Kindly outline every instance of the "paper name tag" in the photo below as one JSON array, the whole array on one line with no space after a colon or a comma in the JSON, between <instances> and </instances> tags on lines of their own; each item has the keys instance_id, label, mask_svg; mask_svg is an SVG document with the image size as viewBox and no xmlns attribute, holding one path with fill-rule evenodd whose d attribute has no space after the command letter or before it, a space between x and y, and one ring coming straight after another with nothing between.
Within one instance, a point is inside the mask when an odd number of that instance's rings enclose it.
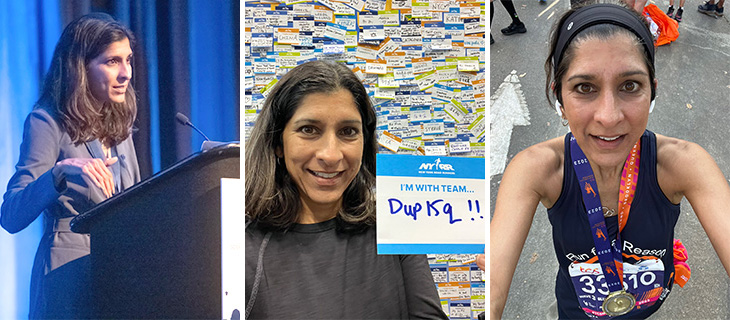
<instances>
[{"instance_id":1,"label":"paper name tag","mask_svg":"<svg viewBox=\"0 0 730 320\"><path fill-rule=\"evenodd\" d=\"M440 0L434 0L429 2L429 10L433 12L449 12L449 7L451 3L450 1Z\"/></svg>"},{"instance_id":2,"label":"paper name tag","mask_svg":"<svg viewBox=\"0 0 730 320\"><path fill-rule=\"evenodd\" d=\"M466 153L471 152L471 147L470 140L468 135L457 135L456 139L449 140L449 151L451 154Z\"/></svg>"},{"instance_id":3,"label":"paper name tag","mask_svg":"<svg viewBox=\"0 0 730 320\"><path fill-rule=\"evenodd\" d=\"M362 38L366 40L383 40L385 39L385 35L384 31L383 26L363 26L363 31L361 35Z\"/></svg>"},{"instance_id":4,"label":"paper name tag","mask_svg":"<svg viewBox=\"0 0 730 320\"><path fill-rule=\"evenodd\" d=\"M473 136L478 137L478 138L483 136L485 131L485 124L486 126L484 114L480 114L472 123L469 127L469 130Z\"/></svg>"},{"instance_id":5,"label":"paper name tag","mask_svg":"<svg viewBox=\"0 0 730 320\"><path fill-rule=\"evenodd\" d=\"M387 66L391 68L405 68L406 66L405 52L386 52L384 55L385 59L387 62Z\"/></svg>"},{"instance_id":6,"label":"paper name tag","mask_svg":"<svg viewBox=\"0 0 730 320\"><path fill-rule=\"evenodd\" d=\"M464 40L464 47L467 48L483 48L485 44L485 40L483 36L479 35L475 36L469 35L465 35Z\"/></svg>"},{"instance_id":7,"label":"paper name tag","mask_svg":"<svg viewBox=\"0 0 730 320\"><path fill-rule=\"evenodd\" d=\"M252 48L271 48L273 45L273 34L271 33L252 33L250 42Z\"/></svg>"},{"instance_id":8,"label":"paper name tag","mask_svg":"<svg viewBox=\"0 0 730 320\"><path fill-rule=\"evenodd\" d=\"M387 73L387 61L385 60L380 59L376 60L367 60L365 68L365 73L372 74L379 74L383 75Z\"/></svg>"},{"instance_id":9,"label":"paper name tag","mask_svg":"<svg viewBox=\"0 0 730 320\"><path fill-rule=\"evenodd\" d=\"M340 25L332 23L327 23L327 26L324 33L324 36L332 39L344 41L347 31L347 27Z\"/></svg>"},{"instance_id":10,"label":"paper name tag","mask_svg":"<svg viewBox=\"0 0 730 320\"><path fill-rule=\"evenodd\" d=\"M462 23L461 16L460 18L460 14L457 10L456 12L449 11L448 13L444 13L443 16L443 22L446 24L458 24Z\"/></svg>"},{"instance_id":11,"label":"paper name tag","mask_svg":"<svg viewBox=\"0 0 730 320\"><path fill-rule=\"evenodd\" d=\"M408 127L408 115L396 115L394 116L389 116L388 119L388 130L391 131L402 131L407 129Z\"/></svg>"},{"instance_id":12,"label":"paper name tag","mask_svg":"<svg viewBox=\"0 0 730 320\"><path fill-rule=\"evenodd\" d=\"M276 70L276 59L262 58L254 59L255 63L253 69L254 74L258 75L269 74L275 74Z\"/></svg>"},{"instance_id":13,"label":"paper name tag","mask_svg":"<svg viewBox=\"0 0 730 320\"><path fill-rule=\"evenodd\" d=\"M463 123L468 111L458 100L452 99L448 104L444 105L444 111L457 123Z\"/></svg>"},{"instance_id":14,"label":"paper name tag","mask_svg":"<svg viewBox=\"0 0 730 320\"><path fill-rule=\"evenodd\" d=\"M352 8L356 10L358 12L363 11L363 9L365 5L365 0L348 0L346 4L347 5Z\"/></svg>"},{"instance_id":15,"label":"paper name tag","mask_svg":"<svg viewBox=\"0 0 730 320\"><path fill-rule=\"evenodd\" d=\"M411 107L410 110L410 119L412 123L419 123L425 121L430 121L431 119L431 114L430 107L426 106L422 106L418 107Z\"/></svg>"},{"instance_id":16,"label":"paper name tag","mask_svg":"<svg viewBox=\"0 0 730 320\"><path fill-rule=\"evenodd\" d=\"M325 6L315 5L314 8L313 16L315 21L324 22L328 22L333 23L334 21L334 12L330 9Z\"/></svg>"},{"instance_id":17,"label":"paper name tag","mask_svg":"<svg viewBox=\"0 0 730 320\"><path fill-rule=\"evenodd\" d=\"M300 57L300 53L298 52L279 52L279 56L278 63L282 68L293 68L297 66Z\"/></svg>"},{"instance_id":18,"label":"paper name tag","mask_svg":"<svg viewBox=\"0 0 730 320\"><path fill-rule=\"evenodd\" d=\"M444 124L443 120L439 119L433 119L422 123L423 136L424 135L432 135L443 134L444 132Z\"/></svg>"},{"instance_id":19,"label":"paper name tag","mask_svg":"<svg viewBox=\"0 0 730 320\"><path fill-rule=\"evenodd\" d=\"M400 12L397 10L385 10L383 11L379 11L378 13L378 17L380 21L380 23L384 26L399 26L400 24Z\"/></svg>"},{"instance_id":20,"label":"paper name tag","mask_svg":"<svg viewBox=\"0 0 730 320\"><path fill-rule=\"evenodd\" d=\"M421 145L422 144L421 140L415 139L403 139L400 148L405 150L414 151L418 149Z\"/></svg>"},{"instance_id":21,"label":"paper name tag","mask_svg":"<svg viewBox=\"0 0 730 320\"><path fill-rule=\"evenodd\" d=\"M460 19L478 18L480 17L481 5L479 2L468 2L464 3L460 3L459 8L460 6Z\"/></svg>"},{"instance_id":22,"label":"paper name tag","mask_svg":"<svg viewBox=\"0 0 730 320\"><path fill-rule=\"evenodd\" d=\"M387 131L384 131L379 137L378 142L380 145L384 147L393 152L397 152L400 147L402 140L401 138Z\"/></svg>"},{"instance_id":23,"label":"paper name tag","mask_svg":"<svg viewBox=\"0 0 730 320\"><path fill-rule=\"evenodd\" d=\"M414 80L418 83L419 90L423 91L428 89L432 87L436 84L438 80L435 75L437 71L433 70L428 72L417 75Z\"/></svg>"},{"instance_id":24,"label":"paper name tag","mask_svg":"<svg viewBox=\"0 0 730 320\"><path fill-rule=\"evenodd\" d=\"M377 56L378 48L375 46L364 44L359 44L356 51L356 56L358 59L365 60L375 60Z\"/></svg>"},{"instance_id":25,"label":"paper name tag","mask_svg":"<svg viewBox=\"0 0 730 320\"><path fill-rule=\"evenodd\" d=\"M427 72L434 70L434 67L431 58L417 58L411 60L411 64L413 68L413 73L415 74L419 74Z\"/></svg>"},{"instance_id":26,"label":"paper name tag","mask_svg":"<svg viewBox=\"0 0 730 320\"><path fill-rule=\"evenodd\" d=\"M411 91L411 104L415 106L430 105L432 101L431 100L431 94L421 91Z\"/></svg>"},{"instance_id":27,"label":"paper name tag","mask_svg":"<svg viewBox=\"0 0 730 320\"><path fill-rule=\"evenodd\" d=\"M473 34L482 33L484 32L484 28L480 25L480 20L479 18L475 18L473 19L464 19L464 33L467 35Z\"/></svg>"}]
</instances>

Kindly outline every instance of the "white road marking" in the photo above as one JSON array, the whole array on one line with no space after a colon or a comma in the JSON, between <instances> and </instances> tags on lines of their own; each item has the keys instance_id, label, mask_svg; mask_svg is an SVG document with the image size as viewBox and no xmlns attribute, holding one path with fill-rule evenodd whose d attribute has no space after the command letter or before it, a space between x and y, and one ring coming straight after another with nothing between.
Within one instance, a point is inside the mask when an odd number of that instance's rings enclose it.
<instances>
[{"instance_id":1,"label":"white road marking","mask_svg":"<svg viewBox=\"0 0 730 320\"><path fill-rule=\"evenodd\" d=\"M529 119L529 112L519 81L516 70L513 70L505 79L493 95L491 99L490 112L490 176L492 176L503 173L505 168L513 127L516 125L525 126L530 124Z\"/></svg>"}]
</instances>

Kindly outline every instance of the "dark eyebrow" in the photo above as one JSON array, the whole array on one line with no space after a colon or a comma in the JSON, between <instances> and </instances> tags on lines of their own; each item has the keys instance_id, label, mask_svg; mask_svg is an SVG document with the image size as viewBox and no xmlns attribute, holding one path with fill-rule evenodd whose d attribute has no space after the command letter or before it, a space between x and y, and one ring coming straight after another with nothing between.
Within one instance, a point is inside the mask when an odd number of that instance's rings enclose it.
<instances>
[{"instance_id":1,"label":"dark eyebrow","mask_svg":"<svg viewBox=\"0 0 730 320\"><path fill-rule=\"evenodd\" d=\"M578 75L574 75L568 78L566 81L571 81L575 79L592 80L595 78L594 76L586 74L576 74Z\"/></svg>"},{"instance_id":2,"label":"dark eyebrow","mask_svg":"<svg viewBox=\"0 0 730 320\"><path fill-rule=\"evenodd\" d=\"M358 125L362 125L362 122L360 120L356 120L352 119L354 120L346 120L339 123L341 124Z\"/></svg>"},{"instance_id":3,"label":"dark eyebrow","mask_svg":"<svg viewBox=\"0 0 730 320\"><path fill-rule=\"evenodd\" d=\"M114 54L106 56L106 59L123 59L124 57L125 56L117 54ZM130 54L125 57L129 58L130 58L134 56L134 54L132 51ZM102 56L103 56L103 54L99 55Z\"/></svg>"},{"instance_id":4,"label":"dark eyebrow","mask_svg":"<svg viewBox=\"0 0 730 320\"><path fill-rule=\"evenodd\" d=\"M622 77L629 77L635 75L643 75L647 76L649 75L645 72L641 70L632 70L634 71L629 71L621 73L619 76Z\"/></svg>"},{"instance_id":5,"label":"dark eyebrow","mask_svg":"<svg viewBox=\"0 0 730 320\"><path fill-rule=\"evenodd\" d=\"M632 76L637 75L643 75L648 76L648 74L642 70L630 70L632 71L627 71L620 74L619 73L619 77L623 78ZM570 77L565 81L570 81L576 79L591 80L595 79L595 76L588 74L578 74Z\"/></svg>"},{"instance_id":6,"label":"dark eyebrow","mask_svg":"<svg viewBox=\"0 0 730 320\"><path fill-rule=\"evenodd\" d=\"M293 124L295 125L312 124L320 124L323 122L321 121L316 119L305 118L303 119L296 120ZM363 123L359 120L353 119L349 119L351 120L346 120L339 122L339 124L360 125Z\"/></svg>"},{"instance_id":7,"label":"dark eyebrow","mask_svg":"<svg viewBox=\"0 0 730 320\"><path fill-rule=\"evenodd\" d=\"M321 121L313 119L303 118L305 119L300 119L294 122L293 124L296 126L306 124L317 124L321 123Z\"/></svg>"}]
</instances>

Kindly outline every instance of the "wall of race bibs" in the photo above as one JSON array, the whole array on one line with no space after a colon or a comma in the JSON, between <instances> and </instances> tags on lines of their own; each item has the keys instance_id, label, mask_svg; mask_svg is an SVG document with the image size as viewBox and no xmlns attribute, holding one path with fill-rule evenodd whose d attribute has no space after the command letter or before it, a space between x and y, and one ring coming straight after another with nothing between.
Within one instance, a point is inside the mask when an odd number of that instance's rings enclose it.
<instances>
[{"instance_id":1,"label":"wall of race bibs","mask_svg":"<svg viewBox=\"0 0 730 320\"><path fill-rule=\"evenodd\" d=\"M334 60L347 64L364 83L378 115L378 140L381 153L471 157L485 157L485 58L485 1L428 0L329 0L307 1L286 0L280 1L245 1L244 140L248 137L269 89L289 70L304 62L321 59ZM475 319L484 309L485 288L481 272L474 263L475 255L429 255L429 261L444 309L451 319Z\"/></svg>"}]
</instances>

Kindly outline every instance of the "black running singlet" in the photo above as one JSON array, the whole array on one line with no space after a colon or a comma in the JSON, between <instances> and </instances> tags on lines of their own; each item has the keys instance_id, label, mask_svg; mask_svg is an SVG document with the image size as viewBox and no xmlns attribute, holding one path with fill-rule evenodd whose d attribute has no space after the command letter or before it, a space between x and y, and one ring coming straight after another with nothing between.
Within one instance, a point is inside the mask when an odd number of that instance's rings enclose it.
<instances>
[{"instance_id":1,"label":"black running singlet","mask_svg":"<svg viewBox=\"0 0 730 320\"><path fill-rule=\"evenodd\" d=\"M644 303L635 309L619 318L646 318L657 310L671 290L674 278L673 251L674 228L680 214L680 206L670 203L658 185L656 166L656 135L648 130L642 135L639 176L635 196L626 225L621 234L624 269L624 286L632 293L638 293L636 299ZM561 194L552 208L548 209L548 217L551 224L555 250L560 267L557 275L555 292L558 304L558 311L560 319L598 318L585 312L584 308L607 294L608 290L603 277L595 267L598 263L585 207L581 198L582 193L571 163L569 135L565 135L564 174ZM618 228L618 216L605 218L609 235L608 239L615 239Z\"/></svg>"}]
</instances>

